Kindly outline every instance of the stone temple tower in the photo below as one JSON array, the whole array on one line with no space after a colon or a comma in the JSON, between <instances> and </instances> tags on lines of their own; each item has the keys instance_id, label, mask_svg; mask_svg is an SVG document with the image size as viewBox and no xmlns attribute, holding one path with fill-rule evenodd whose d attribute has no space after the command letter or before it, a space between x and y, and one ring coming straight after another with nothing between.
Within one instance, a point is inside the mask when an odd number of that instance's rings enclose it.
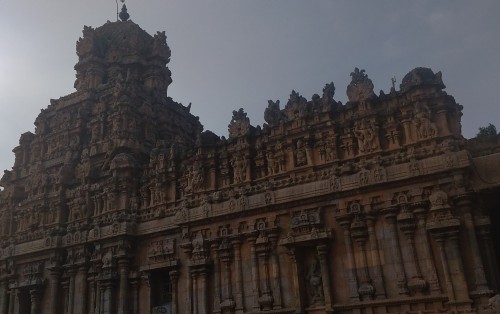
<instances>
[{"instance_id":1,"label":"stone temple tower","mask_svg":"<svg viewBox=\"0 0 500 314\"><path fill-rule=\"evenodd\" d=\"M398 313L500 313L500 275L497 261L500 257L500 198L500 136L467 140L461 136L462 106L446 93L441 73L422 67L411 70L389 93L374 94L374 84L363 69L354 68L347 90L348 101L345 105L335 100L335 86L331 82L309 100L294 91L280 108L280 101L269 101L264 113L265 125L253 127L243 108L233 111L226 139L205 130L189 108L168 98L170 50L163 31L151 36L130 20L125 10L120 15L123 21L109 22L98 28L85 27L76 47L77 53L75 92L51 102L35 120L36 131L22 134L15 152L15 165L0 178L0 295L0 314L128 314L151 313L185 314Z\"/></svg>"},{"instance_id":2,"label":"stone temple tower","mask_svg":"<svg viewBox=\"0 0 500 314\"><path fill-rule=\"evenodd\" d=\"M6 171L1 181L4 190L0 198L0 234L5 248L2 252L11 256L24 252L17 246L36 242L39 257L47 262L29 266L29 280L16 280L16 302L12 293L11 307L18 313L28 313L30 300L36 300L33 306L40 307L38 298L50 299L48 308L61 308L59 287L46 286L41 278L48 272L60 277L64 265L84 266L101 254L100 249L92 248L92 253L84 245L61 254L59 250L45 250L67 245L82 244L100 233L90 233L84 229L114 228L112 234L122 237L137 213L141 176L154 176L151 188L146 187L148 196L152 193L151 202L159 204L166 201L167 182L175 179L177 173L172 161L182 157L182 151L193 147L203 128L198 119L189 113L189 109L168 97L167 90L172 80L170 71L166 65L170 62L170 52L164 31L151 36L130 20L107 23L98 28L84 27L82 36L76 43L77 56L75 92L51 102L47 108L42 110L35 122L35 134L28 132L21 135L19 146L14 149L15 163L11 171ZM66 307L74 308L75 312L86 313L73 294L66 302ZM155 173L143 173L154 162ZM75 291L75 277L70 277L70 287ZM76 288L84 281L77 276ZM5 272L8 278L12 269ZM11 264L16 268L25 266Z\"/></svg>"}]
</instances>

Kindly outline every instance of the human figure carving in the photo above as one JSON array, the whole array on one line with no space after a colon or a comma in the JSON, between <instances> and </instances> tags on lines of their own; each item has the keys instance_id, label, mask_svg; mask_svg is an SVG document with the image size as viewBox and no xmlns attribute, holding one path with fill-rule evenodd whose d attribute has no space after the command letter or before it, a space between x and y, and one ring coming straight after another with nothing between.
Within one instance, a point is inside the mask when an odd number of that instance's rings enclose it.
<instances>
[{"instance_id":1,"label":"human figure carving","mask_svg":"<svg viewBox=\"0 0 500 314\"><path fill-rule=\"evenodd\" d=\"M296 151L296 165L299 166L303 166L307 164L307 155L304 142L302 140L298 140L296 146L297 146Z\"/></svg>"},{"instance_id":2,"label":"human figure carving","mask_svg":"<svg viewBox=\"0 0 500 314\"><path fill-rule=\"evenodd\" d=\"M414 121L417 131L417 135L418 139L424 139L431 138L437 136L437 128L435 124L431 122L430 115L430 110L426 105L420 104L421 105L416 105L415 110L415 116Z\"/></svg>"},{"instance_id":3,"label":"human figure carving","mask_svg":"<svg viewBox=\"0 0 500 314\"><path fill-rule=\"evenodd\" d=\"M306 277L308 289L312 304L320 304L324 303L324 297L322 285L321 271L319 263L316 258L309 267L308 272Z\"/></svg>"},{"instance_id":4,"label":"human figure carving","mask_svg":"<svg viewBox=\"0 0 500 314\"><path fill-rule=\"evenodd\" d=\"M359 149L361 153L368 153L373 151L379 148L377 134L377 128L375 123L366 120L364 121L356 121L354 131L356 137L358 141Z\"/></svg>"},{"instance_id":5,"label":"human figure carving","mask_svg":"<svg viewBox=\"0 0 500 314\"><path fill-rule=\"evenodd\" d=\"M234 174L233 172L234 177L233 178L235 183L240 183L246 180L246 173L248 165L248 161L241 155L238 155L236 158L231 161L231 164L233 168Z\"/></svg>"}]
</instances>

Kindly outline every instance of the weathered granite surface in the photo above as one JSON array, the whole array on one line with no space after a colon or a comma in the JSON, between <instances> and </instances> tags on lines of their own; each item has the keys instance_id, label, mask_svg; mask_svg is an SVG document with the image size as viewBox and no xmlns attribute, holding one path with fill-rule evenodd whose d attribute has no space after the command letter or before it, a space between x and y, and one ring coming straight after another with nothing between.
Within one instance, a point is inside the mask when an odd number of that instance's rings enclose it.
<instances>
[{"instance_id":1,"label":"weathered granite surface","mask_svg":"<svg viewBox=\"0 0 500 314\"><path fill-rule=\"evenodd\" d=\"M97 28L86 27L77 43L76 92L52 101L35 120L36 131L21 134L13 169L5 171L1 180L0 207L0 313L129 313L495 313L500 312L498 303L499 275L497 260L500 249L499 223L500 147L498 139L466 141L461 134L460 120L462 107L445 91L441 75L427 68L415 68L405 76L399 89L376 95L365 70L354 69L347 91L349 100L346 105L334 100L335 85L326 83L322 93L309 100L294 91L282 109L279 101L270 101L264 113L266 125L254 127L243 109L233 112L227 139L205 130L188 108L168 97L167 89L172 80L167 66L170 54L164 31L150 36L124 15L124 21L107 23Z\"/></svg>"}]
</instances>

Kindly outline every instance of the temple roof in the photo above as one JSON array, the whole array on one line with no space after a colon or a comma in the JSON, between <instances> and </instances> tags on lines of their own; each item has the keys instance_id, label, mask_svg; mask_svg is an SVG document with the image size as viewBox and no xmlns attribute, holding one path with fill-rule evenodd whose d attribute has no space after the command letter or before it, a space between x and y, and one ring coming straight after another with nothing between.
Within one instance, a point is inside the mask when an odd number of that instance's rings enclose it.
<instances>
[{"instance_id":1,"label":"temple roof","mask_svg":"<svg viewBox=\"0 0 500 314\"><path fill-rule=\"evenodd\" d=\"M171 74L166 66L169 62L171 53L166 41L165 32L157 32L154 36L150 35L131 20L125 21L109 22L96 28L85 26L83 30L83 36L76 42L76 50L79 60L75 67L77 79L74 86L78 90L97 87L100 85L115 81L119 77L137 80L151 88L166 89L171 82Z\"/></svg>"}]
</instances>

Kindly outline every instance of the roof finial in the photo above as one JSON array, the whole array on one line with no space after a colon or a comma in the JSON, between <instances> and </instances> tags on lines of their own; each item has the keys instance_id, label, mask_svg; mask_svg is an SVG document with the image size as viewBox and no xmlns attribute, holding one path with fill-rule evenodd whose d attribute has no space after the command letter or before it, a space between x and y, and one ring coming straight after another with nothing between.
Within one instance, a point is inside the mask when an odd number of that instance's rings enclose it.
<instances>
[{"instance_id":1,"label":"roof finial","mask_svg":"<svg viewBox=\"0 0 500 314\"><path fill-rule=\"evenodd\" d=\"M122 21L126 21L128 20L130 16L127 11L126 5L124 3L121 10L121 11L119 15L119 16Z\"/></svg>"},{"instance_id":2,"label":"roof finial","mask_svg":"<svg viewBox=\"0 0 500 314\"><path fill-rule=\"evenodd\" d=\"M130 16L127 11L125 4L123 4L120 14L119 11L118 0L115 0L116 4L116 9L117 21L119 21L119 17L122 21L127 21ZM121 3L123 3L126 1L124 0L120 0Z\"/></svg>"}]
</instances>

